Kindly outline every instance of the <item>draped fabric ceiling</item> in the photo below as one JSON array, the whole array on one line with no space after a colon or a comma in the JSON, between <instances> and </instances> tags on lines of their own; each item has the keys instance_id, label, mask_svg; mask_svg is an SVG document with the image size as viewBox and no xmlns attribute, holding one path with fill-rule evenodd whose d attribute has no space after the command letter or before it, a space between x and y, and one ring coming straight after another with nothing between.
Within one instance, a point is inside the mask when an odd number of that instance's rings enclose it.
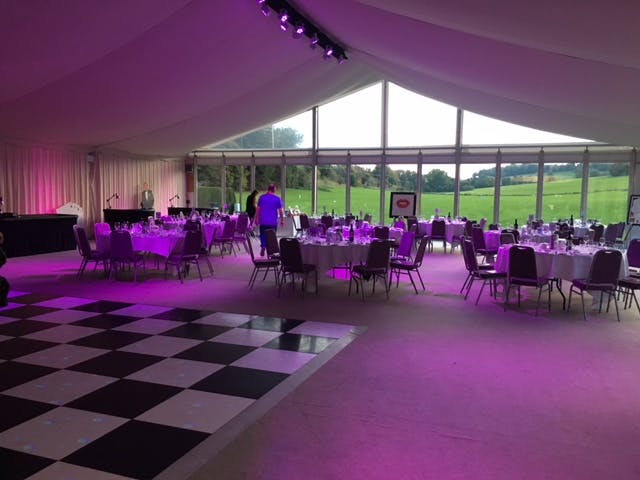
<instances>
[{"instance_id":1,"label":"draped fabric ceiling","mask_svg":"<svg viewBox=\"0 0 640 480\"><path fill-rule=\"evenodd\" d=\"M0 138L45 144L75 145L92 149L113 149L143 155L181 156L195 148L241 134L338 97L384 78L427 96L492 117L550 131L622 145L636 145L640 136L640 43L635 39L640 2L587 2L564 0L513 1L507 0L298 0L290 2L346 48L349 61L342 64L321 59L321 52L311 50L306 39L296 40L278 30L275 15L263 18L255 0L66 0L62 3L33 0L0 0Z\"/></svg>"}]
</instances>

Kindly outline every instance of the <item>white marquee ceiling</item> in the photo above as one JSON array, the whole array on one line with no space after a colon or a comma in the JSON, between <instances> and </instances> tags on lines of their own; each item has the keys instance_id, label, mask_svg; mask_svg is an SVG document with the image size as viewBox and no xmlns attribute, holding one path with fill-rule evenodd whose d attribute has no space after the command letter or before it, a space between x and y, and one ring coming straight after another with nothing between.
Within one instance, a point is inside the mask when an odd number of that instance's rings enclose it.
<instances>
[{"instance_id":1,"label":"white marquee ceiling","mask_svg":"<svg viewBox=\"0 0 640 480\"><path fill-rule=\"evenodd\" d=\"M383 78L442 101L500 119L578 137L626 145L640 144L640 101L636 92L640 81L640 43L635 40L635 23L640 13L640 2L589 2L551 0L533 2L498 0L299 0L293 3L331 36L345 46L350 60L339 66L336 61L323 61L318 51L278 30L274 16L263 18L255 0L67 0L58 3L41 0L0 0L0 138L118 149L141 154L180 155L202 145L220 141L307 109Z\"/></svg>"}]
</instances>

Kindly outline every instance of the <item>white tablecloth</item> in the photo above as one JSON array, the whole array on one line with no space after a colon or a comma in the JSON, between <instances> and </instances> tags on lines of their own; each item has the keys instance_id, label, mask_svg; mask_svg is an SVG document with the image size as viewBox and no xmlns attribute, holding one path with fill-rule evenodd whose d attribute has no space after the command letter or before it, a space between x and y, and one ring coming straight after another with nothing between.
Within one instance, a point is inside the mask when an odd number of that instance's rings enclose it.
<instances>
[{"instance_id":1,"label":"white tablecloth","mask_svg":"<svg viewBox=\"0 0 640 480\"><path fill-rule=\"evenodd\" d=\"M369 247L369 243L353 243L343 242L338 244L330 245L326 243L301 243L301 249L302 257L304 263L316 265L319 272L325 272L338 265L342 265L350 263L355 264L365 262L368 254Z\"/></svg>"},{"instance_id":2,"label":"white tablecloth","mask_svg":"<svg viewBox=\"0 0 640 480\"><path fill-rule=\"evenodd\" d=\"M485 241L485 245L487 249L495 249L499 248L500 244L501 232L500 230L489 230L484 232Z\"/></svg>"},{"instance_id":3,"label":"white tablecloth","mask_svg":"<svg viewBox=\"0 0 640 480\"><path fill-rule=\"evenodd\" d=\"M184 231L165 231L161 230L156 234L132 234L132 243L134 251L149 252L159 255L166 258L172 253L177 250L182 243L185 236ZM102 252L110 250L110 237L107 235L98 235L96 238L96 244L97 250Z\"/></svg>"},{"instance_id":4,"label":"white tablecloth","mask_svg":"<svg viewBox=\"0 0 640 480\"><path fill-rule=\"evenodd\" d=\"M593 258L593 253L578 253L573 249L571 254L549 251L542 251L536 250L536 262L537 272L539 277L558 278L570 281L576 279L587 278ZM495 270L501 272L507 272L509 267L509 251L510 245L506 245L499 248L495 263ZM626 255L622 255L623 259L620 270L619 277L622 278L628 275L628 266Z\"/></svg>"},{"instance_id":5,"label":"white tablecloth","mask_svg":"<svg viewBox=\"0 0 640 480\"><path fill-rule=\"evenodd\" d=\"M446 238L449 243L451 243L455 240L456 242L460 236L464 234L465 222L447 222L445 228L445 232ZM432 228L432 223L427 221L418 221L418 229L419 233L426 235L430 235Z\"/></svg>"}]
</instances>

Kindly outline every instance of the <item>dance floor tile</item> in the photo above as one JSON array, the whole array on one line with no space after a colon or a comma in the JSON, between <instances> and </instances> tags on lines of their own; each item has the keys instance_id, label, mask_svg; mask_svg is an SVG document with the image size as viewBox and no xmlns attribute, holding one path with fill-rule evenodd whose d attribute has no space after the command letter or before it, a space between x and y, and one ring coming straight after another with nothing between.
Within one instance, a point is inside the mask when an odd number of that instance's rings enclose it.
<instances>
[{"instance_id":1,"label":"dance floor tile","mask_svg":"<svg viewBox=\"0 0 640 480\"><path fill-rule=\"evenodd\" d=\"M142 381L187 388L218 370L224 367L224 365L207 362L201 362L190 360L174 358L168 358L136 372L125 378Z\"/></svg>"},{"instance_id":2,"label":"dance floor tile","mask_svg":"<svg viewBox=\"0 0 640 480\"><path fill-rule=\"evenodd\" d=\"M104 354L107 350L67 344L55 344L49 348L16 358L16 360L21 362L63 369L94 358Z\"/></svg>"},{"instance_id":3,"label":"dance floor tile","mask_svg":"<svg viewBox=\"0 0 640 480\"><path fill-rule=\"evenodd\" d=\"M66 370L58 370L49 374L6 390L3 392L4 394L54 405L63 405L85 395L103 387L116 381L115 378Z\"/></svg>"},{"instance_id":4,"label":"dance floor tile","mask_svg":"<svg viewBox=\"0 0 640 480\"><path fill-rule=\"evenodd\" d=\"M198 361L209 362L221 364L228 364L233 362L255 349L253 347L211 342L205 342L184 351L174 357Z\"/></svg>"},{"instance_id":5,"label":"dance floor tile","mask_svg":"<svg viewBox=\"0 0 640 480\"><path fill-rule=\"evenodd\" d=\"M322 337L289 333L285 333L264 345L264 347L278 349L307 353L312 353L317 354L321 352L335 341L335 338Z\"/></svg>"},{"instance_id":6,"label":"dance floor tile","mask_svg":"<svg viewBox=\"0 0 640 480\"><path fill-rule=\"evenodd\" d=\"M259 398L288 377L286 374L246 368L227 366L192 386L191 389L202 390L210 392L256 399Z\"/></svg>"},{"instance_id":7,"label":"dance floor tile","mask_svg":"<svg viewBox=\"0 0 640 480\"><path fill-rule=\"evenodd\" d=\"M128 477L139 479L151 479L157 475L201 442L207 438L208 434L154 423L135 421L131 421L125 424L65 458L65 462Z\"/></svg>"},{"instance_id":8,"label":"dance floor tile","mask_svg":"<svg viewBox=\"0 0 640 480\"><path fill-rule=\"evenodd\" d=\"M182 389L170 386L138 381L122 379L90 393L67 404L69 407L128 418L133 418L141 414L170 397L180 392Z\"/></svg>"},{"instance_id":9,"label":"dance floor tile","mask_svg":"<svg viewBox=\"0 0 640 480\"><path fill-rule=\"evenodd\" d=\"M6 448L30 454L53 459L61 459L126 422L127 419L64 407L58 407L0 433L0 447Z\"/></svg>"},{"instance_id":10,"label":"dance floor tile","mask_svg":"<svg viewBox=\"0 0 640 480\"><path fill-rule=\"evenodd\" d=\"M107 330L70 342L74 345L79 345L89 347L108 349L112 349L114 350L139 341L149 336L145 334L125 331Z\"/></svg>"},{"instance_id":11,"label":"dance floor tile","mask_svg":"<svg viewBox=\"0 0 640 480\"><path fill-rule=\"evenodd\" d=\"M271 395L282 395L285 380L292 378L337 338L350 332L351 326L232 313L168 307L14 291L11 307L1 309L0 322L0 480L124 480L153 478L204 441L226 439L223 427L236 419L251 418L248 414ZM188 461L202 462L201 452L193 452ZM295 389L296 381L285 384Z\"/></svg>"},{"instance_id":12,"label":"dance floor tile","mask_svg":"<svg viewBox=\"0 0 640 480\"><path fill-rule=\"evenodd\" d=\"M161 360L163 357L126 352L116 351L112 351L69 368L73 369L72 370L96 374L121 378Z\"/></svg>"},{"instance_id":13,"label":"dance floor tile","mask_svg":"<svg viewBox=\"0 0 640 480\"><path fill-rule=\"evenodd\" d=\"M123 308L111 311L110 313L118 315L123 315L135 317L139 318L150 317L172 310L172 307L166 307L150 305L138 304L134 304Z\"/></svg>"},{"instance_id":14,"label":"dance floor tile","mask_svg":"<svg viewBox=\"0 0 640 480\"><path fill-rule=\"evenodd\" d=\"M185 390L137 417L140 420L209 433L213 433L253 403L252 399L224 395L202 391L190 390Z\"/></svg>"},{"instance_id":15,"label":"dance floor tile","mask_svg":"<svg viewBox=\"0 0 640 480\"><path fill-rule=\"evenodd\" d=\"M162 333L175 328L181 325L181 322L154 318L145 318L122 325L113 329L116 331L121 331L134 332L148 334L155 334Z\"/></svg>"},{"instance_id":16,"label":"dance floor tile","mask_svg":"<svg viewBox=\"0 0 640 480\"><path fill-rule=\"evenodd\" d=\"M89 303L75 307L76 310L88 311L92 312L101 313L108 313L117 310L125 308L131 305L131 303L100 300L101 301L92 301Z\"/></svg>"},{"instance_id":17,"label":"dance floor tile","mask_svg":"<svg viewBox=\"0 0 640 480\"><path fill-rule=\"evenodd\" d=\"M194 321L207 316L213 313L213 312L206 310L200 310L180 308L173 308L173 309L160 313L153 315L153 318L176 321L185 322L189 322Z\"/></svg>"},{"instance_id":18,"label":"dance floor tile","mask_svg":"<svg viewBox=\"0 0 640 480\"><path fill-rule=\"evenodd\" d=\"M302 324L303 320L295 320L267 317L253 317L250 321L240 326L246 328L282 332L286 332Z\"/></svg>"},{"instance_id":19,"label":"dance floor tile","mask_svg":"<svg viewBox=\"0 0 640 480\"><path fill-rule=\"evenodd\" d=\"M234 328L212 338L211 341L222 343L228 343L232 344L259 347L271 341L281 335L281 333L272 331L248 329L244 328Z\"/></svg>"},{"instance_id":20,"label":"dance floor tile","mask_svg":"<svg viewBox=\"0 0 640 480\"><path fill-rule=\"evenodd\" d=\"M253 317L250 315L220 312L211 314L194 321L194 323L198 323L212 325L217 325L229 327L237 327L250 322Z\"/></svg>"},{"instance_id":21,"label":"dance floor tile","mask_svg":"<svg viewBox=\"0 0 640 480\"><path fill-rule=\"evenodd\" d=\"M309 353L304 353L285 350L281 350L265 348L260 348L242 357L238 360L232 363L233 366L258 369L292 374L311 360L317 356Z\"/></svg>"},{"instance_id":22,"label":"dance floor tile","mask_svg":"<svg viewBox=\"0 0 640 480\"><path fill-rule=\"evenodd\" d=\"M56 407L46 403L28 400L9 395L0 394L0 431L3 431L40 415Z\"/></svg>"},{"instance_id":23,"label":"dance floor tile","mask_svg":"<svg viewBox=\"0 0 640 480\"><path fill-rule=\"evenodd\" d=\"M203 340L208 340L222 333L226 332L229 328L220 326L191 323L187 323L165 332L162 335Z\"/></svg>"}]
</instances>

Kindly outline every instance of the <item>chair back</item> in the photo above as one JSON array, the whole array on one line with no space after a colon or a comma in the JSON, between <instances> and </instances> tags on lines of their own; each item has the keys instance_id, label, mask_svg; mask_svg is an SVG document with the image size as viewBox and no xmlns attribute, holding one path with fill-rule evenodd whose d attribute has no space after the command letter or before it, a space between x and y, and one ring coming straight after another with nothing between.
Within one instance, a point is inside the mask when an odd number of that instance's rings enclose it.
<instances>
[{"instance_id":1,"label":"chair back","mask_svg":"<svg viewBox=\"0 0 640 480\"><path fill-rule=\"evenodd\" d=\"M427 247L429 242L429 238L425 236L421 240L418 247L417 252L414 259L414 265L416 268L421 266L424 256Z\"/></svg>"},{"instance_id":2,"label":"chair back","mask_svg":"<svg viewBox=\"0 0 640 480\"><path fill-rule=\"evenodd\" d=\"M224 239L233 238L235 232L236 226L236 221L232 219L229 219L225 221L222 232L220 236L220 237Z\"/></svg>"},{"instance_id":3,"label":"chair back","mask_svg":"<svg viewBox=\"0 0 640 480\"><path fill-rule=\"evenodd\" d=\"M407 228L406 224L403 220L399 220L394 222L394 228L399 228L403 230L406 230Z\"/></svg>"},{"instance_id":4,"label":"chair back","mask_svg":"<svg viewBox=\"0 0 640 480\"><path fill-rule=\"evenodd\" d=\"M471 228L472 232L471 238L473 243L473 246L476 251L480 249L486 249L485 239L483 230L479 226L475 226Z\"/></svg>"},{"instance_id":5,"label":"chair back","mask_svg":"<svg viewBox=\"0 0 640 480\"><path fill-rule=\"evenodd\" d=\"M520 233L517 229L509 228L505 229L503 229L502 228L501 233L510 233L513 235L515 242L513 243L519 243L519 239Z\"/></svg>"},{"instance_id":6,"label":"chair back","mask_svg":"<svg viewBox=\"0 0 640 480\"><path fill-rule=\"evenodd\" d=\"M389 238L389 227L385 226L375 226L374 229L374 237L377 239L384 240L388 240Z\"/></svg>"},{"instance_id":7,"label":"chair back","mask_svg":"<svg viewBox=\"0 0 640 480\"><path fill-rule=\"evenodd\" d=\"M630 242L626 253L629 267L640 268L640 238L633 238Z\"/></svg>"},{"instance_id":8,"label":"chair back","mask_svg":"<svg viewBox=\"0 0 640 480\"><path fill-rule=\"evenodd\" d=\"M303 263L299 240L295 238L282 237L279 243L280 259L283 269L290 271L303 271Z\"/></svg>"},{"instance_id":9,"label":"chair back","mask_svg":"<svg viewBox=\"0 0 640 480\"><path fill-rule=\"evenodd\" d=\"M441 238L445 237L446 233L446 223L444 219L434 219L432 222L431 236L434 237L439 237Z\"/></svg>"},{"instance_id":10,"label":"chair back","mask_svg":"<svg viewBox=\"0 0 640 480\"><path fill-rule=\"evenodd\" d=\"M198 255L200 252L202 237L201 232L194 230L187 230L183 243L183 247L182 256L189 256Z\"/></svg>"},{"instance_id":11,"label":"chair back","mask_svg":"<svg viewBox=\"0 0 640 480\"><path fill-rule=\"evenodd\" d=\"M599 242L601 239L603 235L604 231L604 225L598 224L596 225L591 225L591 227L590 227L594 232L593 239L591 239L595 242Z\"/></svg>"},{"instance_id":12,"label":"chair back","mask_svg":"<svg viewBox=\"0 0 640 480\"><path fill-rule=\"evenodd\" d=\"M390 254L390 246L389 242L382 240L373 240L370 244L365 267L368 269L387 269L389 264Z\"/></svg>"},{"instance_id":13,"label":"chair back","mask_svg":"<svg viewBox=\"0 0 640 480\"><path fill-rule=\"evenodd\" d=\"M405 231L402 235L400 241L397 251L397 256L402 257L410 257L415 239L415 233L410 231Z\"/></svg>"},{"instance_id":14,"label":"chair back","mask_svg":"<svg viewBox=\"0 0 640 480\"><path fill-rule=\"evenodd\" d=\"M371 214L365 214L364 217L364 221L369 223L370 225L372 221L372 217Z\"/></svg>"},{"instance_id":15,"label":"chair back","mask_svg":"<svg viewBox=\"0 0 640 480\"><path fill-rule=\"evenodd\" d=\"M345 225L350 225L351 222L355 222L356 217L354 216L356 215L348 214L350 215L345 215L344 224Z\"/></svg>"},{"instance_id":16,"label":"chair back","mask_svg":"<svg viewBox=\"0 0 640 480\"><path fill-rule=\"evenodd\" d=\"M464 235L469 238L473 237L472 236L472 229L476 222L472 220L465 220Z\"/></svg>"},{"instance_id":17,"label":"chair back","mask_svg":"<svg viewBox=\"0 0 640 480\"><path fill-rule=\"evenodd\" d=\"M537 280L537 269L534 249L530 246L512 245L509 250L509 263L508 276L513 278Z\"/></svg>"},{"instance_id":18,"label":"chair back","mask_svg":"<svg viewBox=\"0 0 640 480\"><path fill-rule=\"evenodd\" d=\"M280 250L276 231L272 229L265 230L265 235L267 246L266 245L267 255L270 256L275 255L280 253Z\"/></svg>"},{"instance_id":19,"label":"chair back","mask_svg":"<svg viewBox=\"0 0 640 480\"><path fill-rule=\"evenodd\" d=\"M327 229L333 226L333 217L329 215L322 215L321 220L321 222Z\"/></svg>"},{"instance_id":20,"label":"chair back","mask_svg":"<svg viewBox=\"0 0 640 480\"><path fill-rule=\"evenodd\" d=\"M300 228L303 230L308 230L310 227L310 223L307 214L300 214L299 218L300 222Z\"/></svg>"},{"instance_id":21,"label":"chair back","mask_svg":"<svg viewBox=\"0 0 640 480\"><path fill-rule=\"evenodd\" d=\"M622 257L620 250L607 249L603 249L597 251L594 255L591 266L588 279L588 283L607 284L617 285Z\"/></svg>"},{"instance_id":22,"label":"chair back","mask_svg":"<svg viewBox=\"0 0 640 480\"><path fill-rule=\"evenodd\" d=\"M484 230L484 226L485 227L487 223L487 219L485 218L481 218L479 226L480 226L480 228Z\"/></svg>"},{"instance_id":23,"label":"chair back","mask_svg":"<svg viewBox=\"0 0 640 480\"><path fill-rule=\"evenodd\" d=\"M509 244L515 244L516 242L514 234L510 232L502 232L500 235L500 245Z\"/></svg>"},{"instance_id":24,"label":"chair back","mask_svg":"<svg viewBox=\"0 0 640 480\"><path fill-rule=\"evenodd\" d=\"M81 255L81 256L89 258L91 255L91 249L84 227L77 225L73 225L74 235L77 243L78 249Z\"/></svg>"},{"instance_id":25,"label":"chair back","mask_svg":"<svg viewBox=\"0 0 640 480\"><path fill-rule=\"evenodd\" d=\"M183 231L189 232L190 231L200 232L202 228L201 223L199 220L187 220L184 225L183 227Z\"/></svg>"},{"instance_id":26,"label":"chair back","mask_svg":"<svg viewBox=\"0 0 640 480\"><path fill-rule=\"evenodd\" d=\"M464 237L463 239L462 248L465 266L470 273L478 272L478 266L476 254L475 250L474 245L471 239Z\"/></svg>"},{"instance_id":27,"label":"chair back","mask_svg":"<svg viewBox=\"0 0 640 480\"><path fill-rule=\"evenodd\" d=\"M618 229L617 224L612 223L607 225L606 229L604 231L604 235L605 243L609 244L610 245L614 244L616 242Z\"/></svg>"},{"instance_id":28,"label":"chair back","mask_svg":"<svg viewBox=\"0 0 640 480\"><path fill-rule=\"evenodd\" d=\"M488 225L488 230L498 230L498 225L493 223Z\"/></svg>"},{"instance_id":29,"label":"chair back","mask_svg":"<svg viewBox=\"0 0 640 480\"><path fill-rule=\"evenodd\" d=\"M238 217L236 222L235 233L239 235L244 236L247 231L249 224L249 218L248 214L244 213L239 213Z\"/></svg>"},{"instance_id":30,"label":"chair back","mask_svg":"<svg viewBox=\"0 0 640 480\"><path fill-rule=\"evenodd\" d=\"M408 218L407 216L407 230L411 230L414 225L416 226L416 234L417 232L418 222L417 217L413 216L409 216Z\"/></svg>"},{"instance_id":31,"label":"chair back","mask_svg":"<svg viewBox=\"0 0 640 480\"><path fill-rule=\"evenodd\" d=\"M131 235L127 230L120 230L118 231L112 231L110 235L111 254L111 258L118 260L124 259L125 260L130 259L133 255L133 249Z\"/></svg>"},{"instance_id":32,"label":"chair back","mask_svg":"<svg viewBox=\"0 0 640 480\"><path fill-rule=\"evenodd\" d=\"M622 240L624 237L624 232L626 227L626 223L624 222L619 222L617 225L617 238Z\"/></svg>"},{"instance_id":33,"label":"chair back","mask_svg":"<svg viewBox=\"0 0 640 480\"><path fill-rule=\"evenodd\" d=\"M98 235L109 235L111 231L111 226L107 223L104 222L94 223L94 233L97 239Z\"/></svg>"}]
</instances>

